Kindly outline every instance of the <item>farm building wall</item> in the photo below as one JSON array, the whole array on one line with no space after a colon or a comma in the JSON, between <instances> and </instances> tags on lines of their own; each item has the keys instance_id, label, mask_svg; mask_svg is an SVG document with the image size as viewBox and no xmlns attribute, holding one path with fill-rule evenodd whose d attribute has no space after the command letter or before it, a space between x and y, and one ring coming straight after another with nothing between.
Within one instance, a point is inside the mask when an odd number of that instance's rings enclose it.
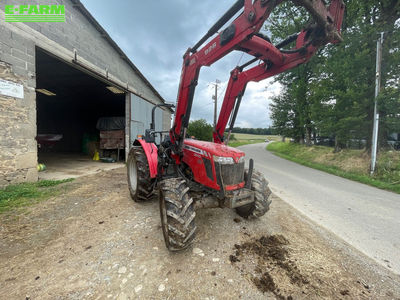
<instances>
[{"instance_id":1,"label":"farm building wall","mask_svg":"<svg viewBox=\"0 0 400 300\"><path fill-rule=\"evenodd\" d=\"M23 99L0 95L0 123L4 129L0 136L0 187L12 183L37 180L38 174L36 170L37 160L37 144L35 138L37 133L36 122L36 91L35 49L37 47L79 69L84 70L93 75L139 97L144 101L153 104L163 103L163 99L108 35L87 11L79 1L63 0L56 1L60 5L65 5L66 23L5 23L4 5L20 5L21 1L10 0L0 2L0 79L23 84L24 94ZM163 110L164 129L169 129L171 114L170 110ZM129 98L127 96L126 107L126 119L129 120ZM34 0L28 4L40 4Z\"/></svg>"}]
</instances>

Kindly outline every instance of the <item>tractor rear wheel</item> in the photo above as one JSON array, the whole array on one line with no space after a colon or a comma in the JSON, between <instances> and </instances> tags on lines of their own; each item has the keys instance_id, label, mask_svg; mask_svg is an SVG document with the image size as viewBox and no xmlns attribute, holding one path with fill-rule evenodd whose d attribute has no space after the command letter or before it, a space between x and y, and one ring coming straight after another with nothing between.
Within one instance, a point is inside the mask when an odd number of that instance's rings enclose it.
<instances>
[{"instance_id":1,"label":"tractor rear wheel","mask_svg":"<svg viewBox=\"0 0 400 300\"><path fill-rule=\"evenodd\" d=\"M127 166L128 184L131 196L134 201L139 202L145 201L149 199L153 193L153 182L150 176L150 172L148 163L147 158L143 149L141 146L133 146L128 155Z\"/></svg>"},{"instance_id":2,"label":"tractor rear wheel","mask_svg":"<svg viewBox=\"0 0 400 300\"><path fill-rule=\"evenodd\" d=\"M251 188L255 193L254 198L255 202L236 208L236 212L242 217L247 218L258 218L264 215L269 209L270 205L272 201L269 198L271 194L271 190L269 189L267 180L265 178L259 171L253 170L251 182ZM248 172L246 169L244 176L247 181Z\"/></svg>"},{"instance_id":3,"label":"tractor rear wheel","mask_svg":"<svg viewBox=\"0 0 400 300\"><path fill-rule=\"evenodd\" d=\"M167 248L171 251L178 251L186 248L194 241L196 230L194 204L193 199L188 195L189 188L186 183L182 178L169 178L160 182L159 187L159 196L161 220L164 238Z\"/></svg>"}]
</instances>

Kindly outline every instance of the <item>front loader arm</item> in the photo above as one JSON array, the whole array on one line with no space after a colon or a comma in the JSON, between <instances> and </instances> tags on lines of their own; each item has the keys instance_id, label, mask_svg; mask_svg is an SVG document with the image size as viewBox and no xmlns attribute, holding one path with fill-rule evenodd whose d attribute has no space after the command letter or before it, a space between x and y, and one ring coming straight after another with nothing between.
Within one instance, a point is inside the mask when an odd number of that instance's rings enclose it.
<instances>
[{"instance_id":1,"label":"front loader arm","mask_svg":"<svg viewBox=\"0 0 400 300\"><path fill-rule=\"evenodd\" d=\"M233 70L230 77L224 99L214 133L213 134L214 143L224 143L224 132L229 119L231 119L228 134L230 135L234 125L243 95L248 82L258 82L288 70L308 61L311 57L300 57L287 62L281 66L277 65L270 66L264 62L246 71L241 72L240 67ZM317 48L309 46L308 48L309 54L313 54ZM233 115L231 111L235 108ZM309 49L310 48L314 48L316 49Z\"/></svg>"},{"instance_id":2,"label":"front loader arm","mask_svg":"<svg viewBox=\"0 0 400 300\"><path fill-rule=\"evenodd\" d=\"M175 152L180 152L190 117L192 106L194 93L201 66L209 66L232 51L236 49L238 45L260 30L260 29L274 7L279 4L283 0L274 1L262 0L258 0L252 3L252 0L238 0L231 8L208 32L193 48L189 48L184 55L175 115L173 126L170 132L171 140L176 147ZM198 49L207 39L213 35L230 19L244 7L244 11L225 29L199 50Z\"/></svg>"},{"instance_id":3,"label":"front loader arm","mask_svg":"<svg viewBox=\"0 0 400 300\"><path fill-rule=\"evenodd\" d=\"M274 8L284 0L254 0L239 0L231 8L209 31L193 48L189 48L184 56L175 115L173 126L170 132L170 137L174 146L173 152L180 156L190 117L195 89L201 67L210 65L234 50L244 51L265 62L260 65L245 72L238 72L241 81L237 83L232 83L232 89L230 93L230 100L224 100L224 112L221 111L220 117L221 121L217 131L217 136L222 136L224 130L238 94L243 90L249 80L257 81L275 75L306 61L314 54L317 47L340 38L339 31L344 8L342 0L332 0L329 12L325 7L323 0L293 0L294 2L307 8L317 21L318 27L318 34L314 33L310 39L310 30L304 31L297 37L297 43L293 53L285 54L263 37L256 35ZM244 7L242 13L227 27L203 47L199 51L198 49L205 41L216 33L230 19ZM336 13L332 13L334 7L338 8ZM222 142L221 138L215 140ZM269 76L264 76L267 71Z\"/></svg>"},{"instance_id":4,"label":"front loader arm","mask_svg":"<svg viewBox=\"0 0 400 300\"><path fill-rule=\"evenodd\" d=\"M228 140L232 131L247 83L251 81L258 82L293 68L301 64L308 62L320 47L330 42L335 43L341 41L340 31L343 18L344 6L341 1L332 1L328 10L323 11L318 4L315 6L323 12L321 16L333 22L327 22L322 26L326 29L321 31L320 19L316 21L318 26L314 25L305 28L296 38L296 48L288 51L279 49L286 44L294 41L294 37L289 37L287 41L283 41L279 45L275 46L270 43L263 60L256 58L240 67L236 67L231 73L230 77L216 127L213 134L214 143L224 143L224 133L227 124L230 118L230 123L228 131ZM260 61L261 63L243 72L244 68L256 61ZM281 54L282 59L278 60L277 51ZM295 3L300 2L310 2L308 1L294 1ZM312 14L316 15L314 7ZM252 42L257 43L257 40Z\"/></svg>"}]
</instances>

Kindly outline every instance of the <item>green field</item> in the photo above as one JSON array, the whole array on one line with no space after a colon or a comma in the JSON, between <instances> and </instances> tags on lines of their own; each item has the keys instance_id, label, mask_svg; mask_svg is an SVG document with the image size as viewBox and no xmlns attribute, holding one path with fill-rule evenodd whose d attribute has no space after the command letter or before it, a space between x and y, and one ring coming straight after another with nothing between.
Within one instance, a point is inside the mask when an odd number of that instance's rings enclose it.
<instances>
[{"instance_id":1,"label":"green field","mask_svg":"<svg viewBox=\"0 0 400 300\"><path fill-rule=\"evenodd\" d=\"M267 139L271 141L276 141L280 140L280 136L264 135L245 134L241 133L234 133L234 139L230 139L229 146L236 147L248 144L261 143L265 142L266 138Z\"/></svg>"}]
</instances>

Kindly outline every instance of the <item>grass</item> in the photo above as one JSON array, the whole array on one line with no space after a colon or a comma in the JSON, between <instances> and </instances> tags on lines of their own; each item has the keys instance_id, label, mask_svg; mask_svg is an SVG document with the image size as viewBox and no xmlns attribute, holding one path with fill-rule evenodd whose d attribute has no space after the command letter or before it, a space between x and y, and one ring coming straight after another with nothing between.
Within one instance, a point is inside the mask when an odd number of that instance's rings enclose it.
<instances>
[{"instance_id":1,"label":"grass","mask_svg":"<svg viewBox=\"0 0 400 300\"><path fill-rule=\"evenodd\" d=\"M278 140L281 138L277 136L265 135L244 134L242 133L234 133L234 139L230 140L228 145L232 147L238 147L244 145L250 144L261 143L265 142L266 139L271 140Z\"/></svg>"},{"instance_id":2,"label":"grass","mask_svg":"<svg viewBox=\"0 0 400 300\"><path fill-rule=\"evenodd\" d=\"M63 190L56 186L64 183L72 181L74 179L67 179L63 180L45 180L33 183L23 183L14 185L10 185L3 189L0 189L0 213L3 213L13 209L18 208L25 207L33 204L47 199L52 196L57 195Z\"/></svg>"},{"instance_id":3,"label":"grass","mask_svg":"<svg viewBox=\"0 0 400 300\"><path fill-rule=\"evenodd\" d=\"M352 180L373 186L378 188L400 193L400 152L396 151L380 151L377 163L377 172L372 176L369 175L370 156L363 150L344 150L337 153L333 153L333 149L329 147L319 146L305 147L307 146L291 143L276 142L268 144L267 149L278 156L306 166Z\"/></svg>"}]
</instances>

